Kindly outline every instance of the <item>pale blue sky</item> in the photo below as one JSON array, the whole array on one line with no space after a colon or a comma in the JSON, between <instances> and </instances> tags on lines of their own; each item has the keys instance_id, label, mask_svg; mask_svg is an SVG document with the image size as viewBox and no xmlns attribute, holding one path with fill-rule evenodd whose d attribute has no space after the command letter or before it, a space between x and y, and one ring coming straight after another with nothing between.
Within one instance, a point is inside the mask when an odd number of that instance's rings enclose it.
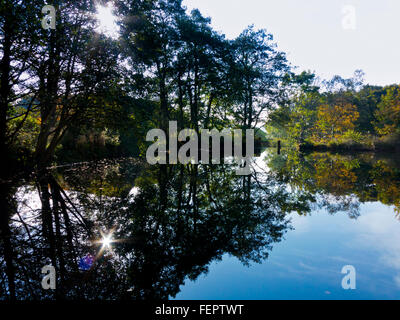
<instances>
[{"instance_id":1,"label":"pale blue sky","mask_svg":"<svg viewBox=\"0 0 400 320\"><path fill-rule=\"evenodd\" d=\"M248 25L253 24L258 28L266 28L268 32L272 33L280 49L287 52L289 61L299 67L299 71L311 69L323 78L329 78L336 74L346 77L350 77L356 69L362 69L366 74L365 78L367 83L383 85L395 83L400 83L400 0L225 0L183 0L188 9L199 8L203 15L211 17L214 28L223 33L229 38L234 38ZM345 30L341 24L344 17L342 10L345 5L353 5L356 10L356 30Z\"/></svg>"}]
</instances>

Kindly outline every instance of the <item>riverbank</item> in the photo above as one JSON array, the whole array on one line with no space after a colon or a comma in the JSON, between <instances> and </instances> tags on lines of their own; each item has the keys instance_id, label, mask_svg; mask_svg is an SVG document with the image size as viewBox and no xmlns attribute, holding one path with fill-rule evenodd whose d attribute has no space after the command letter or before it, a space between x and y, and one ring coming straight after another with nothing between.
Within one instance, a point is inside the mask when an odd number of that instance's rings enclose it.
<instances>
[{"instance_id":1,"label":"riverbank","mask_svg":"<svg viewBox=\"0 0 400 320\"><path fill-rule=\"evenodd\" d=\"M343 141L334 141L326 143L317 143L307 142L299 145L299 151L345 151L368 152L393 152L400 151L400 136L392 136L390 137L381 137L383 138L374 137L360 141L347 140Z\"/></svg>"}]
</instances>

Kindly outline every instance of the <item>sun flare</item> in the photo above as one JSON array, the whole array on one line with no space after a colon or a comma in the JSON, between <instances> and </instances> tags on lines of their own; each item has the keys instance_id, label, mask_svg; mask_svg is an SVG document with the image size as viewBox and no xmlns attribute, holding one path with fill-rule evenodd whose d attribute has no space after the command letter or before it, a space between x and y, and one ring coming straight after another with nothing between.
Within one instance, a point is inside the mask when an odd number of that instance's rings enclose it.
<instances>
[{"instance_id":1,"label":"sun flare","mask_svg":"<svg viewBox=\"0 0 400 320\"><path fill-rule=\"evenodd\" d=\"M113 242L112 237L112 235L106 235L108 236L104 236L102 240L101 241L101 242L103 246L103 248L110 248L111 243Z\"/></svg>"},{"instance_id":2,"label":"sun flare","mask_svg":"<svg viewBox=\"0 0 400 320\"><path fill-rule=\"evenodd\" d=\"M93 244L101 245L100 252L99 250L98 257L102 255L104 251L112 251L112 244L118 241L113 238L113 234L115 230L114 227L112 230L107 233L104 233L104 232L100 230L101 238L95 241L93 241Z\"/></svg>"},{"instance_id":3,"label":"sun flare","mask_svg":"<svg viewBox=\"0 0 400 320\"><path fill-rule=\"evenodd\" d=\"M113 38L118 38L119 28L117 24L117 17L113 14L114 8L110 3L108 6L104 6L98 5L96 9L97 9L96 19L98 20L98 26L97 31L106 35Z\"/></svg>"}]
</instances>

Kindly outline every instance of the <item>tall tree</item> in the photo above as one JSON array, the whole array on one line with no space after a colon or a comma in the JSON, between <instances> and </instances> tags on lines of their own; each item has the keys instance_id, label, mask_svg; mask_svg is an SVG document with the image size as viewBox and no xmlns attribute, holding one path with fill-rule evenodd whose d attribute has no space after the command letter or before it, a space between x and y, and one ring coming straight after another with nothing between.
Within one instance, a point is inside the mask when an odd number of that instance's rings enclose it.
<instances>
[{"instance_id":1,"label":"tall tree","mask_svg":"<svg viewBox=\"0 0 400 320\"><path fill-rule=\"evenodd\" d=\"M252 25L242 32L240 36L232 42L234 53L233 79L238 105L236 109L236 115L242 124L242 126L247 128L256 127L260 120L265 116L265 112L271 109L281 102L283 97L283 81L284 77L290 69L284 53L277 50L276 46L273 42L273 36L264 30L255 30Z\"/></svg>"},{"instance_id":2,"label":"tall tree","mask_svg":"<svg viewBox=\"0 0 400 320\"><path fill-rule=\"evenodd\" d=\"M139 79L143 79L150 89L148 98L157 96L159 105L158 124L165 130L167 130L170 110L170 95L172 91L172 84L174 72L172 65L176 57L176 51L178 46L177 25L178 16L185 14L181 4L181 0L168 0L134 1L129 0L118 3L118 10L124 17L121 24L121 28L125 55L130 64L130 69L133 75L131 76L135 83Z\"/></svg>"},{"instance_id":3,"label":"tall tree","mask_svg":"<svg viewBox=\"0 0 400 320\"><path fill-rule=\"evenodd\" d=\"M42 36L43 45L32 56L32 76L37 80L37 88L40 111L40 130L36 145L36 160L38 165L42 167L48 164L54 155L55 150L72 122L78 120L89 107L95 107L100 100L93 99L94 96L104 96L107 87L113 84L118 78L115 72L117 67L118 53L111 40L97 34L94 30L95 22L93 16L95 9L93 0L88 0L77 3L73 1L63 1L55 4L57 15L56 29L48 31L43 29Z\"/></svg>"},{"instance_id":4,"label":"tall tree","mask_svg":"<svg viewBox=\"0 0 400 320\"><path fill-rule=\"evenodd\" d=\"M193 10L190 16L182 16L178 23L181 45L176 66L177 68L177 92L179 109L183 109L181 105L185 100L189 108L190 120L191 126L198 131L200 125L207 128L210 123L214 105L216 105L227 96L227 91L229 86L228 79L228 71L229 65L227 61L228 44L224 37L213 30L210 25L211 18L204 18L198 10Z\"/></svg>"},{"instance_id":5,"label":"tall tree","mask_svg":"<svg viewBox=\"0 0 400 320\"><path fill-rule=\"evenodd\" d=\"M3 0L0 5L0 153L5 156L5 161L9 157L11 144L16 135L23 125L30 111L34 108L33 104L34 98L30 98L25 106L25 111L19 114L12 114L11 111L15 105L25 98L33 94L34 83L29 77L29 70L31 66L30 59L32 54L40 44L41 14L41 9L44 5L44 1L34 0L29 2L17 0ZM14 118L18 124L11 131L9 124Z\"/></svg>"}]
</instances>

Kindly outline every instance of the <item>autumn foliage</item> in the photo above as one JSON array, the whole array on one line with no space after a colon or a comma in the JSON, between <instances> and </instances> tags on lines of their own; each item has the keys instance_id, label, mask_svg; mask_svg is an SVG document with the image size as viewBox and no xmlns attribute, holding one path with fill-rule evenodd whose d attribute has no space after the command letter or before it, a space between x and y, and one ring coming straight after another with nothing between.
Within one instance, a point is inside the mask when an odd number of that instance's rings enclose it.
<instances>
[{"instance_id":1,"label":"autumn foliage","mask_svg":"<svg viewBox=\"0 0 400 320\"><path fill-rule=\"evenodd\" d=\"M317 113L317 121L315 129L315 137L317 141L325 142L329 141L333 139L338 139L346 132L355 128L355 122L359 117L359 113L356 106L351 104L337 105L330 105L326 104L319 107Z\"/></svg>"}]
</instances>

